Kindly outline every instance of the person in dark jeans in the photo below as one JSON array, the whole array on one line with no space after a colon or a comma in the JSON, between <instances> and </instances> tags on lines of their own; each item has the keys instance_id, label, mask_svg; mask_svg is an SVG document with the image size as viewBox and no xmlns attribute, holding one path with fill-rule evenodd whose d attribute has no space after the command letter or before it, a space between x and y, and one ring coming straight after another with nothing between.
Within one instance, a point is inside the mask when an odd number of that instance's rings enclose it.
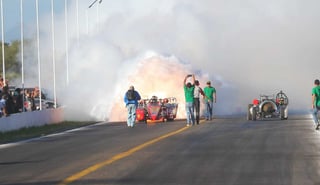
<instances>
[{"instance_id":1,"label":"person in dark jeans","mask_svg":"<svg viewBox=\"0 0 320 185\"><path fill-rule=\"evenodd\" d=\"M185 107L187 119L187 126L190 126L190 124L194 125L195 124L194 109L194 92L195 84L194 86L195 81L195 77L194 74L188 74L185 78L183 82L184 93L185 95ZM192 80L191 82L187 82L187 80L190 76Z\"/></svg>"},{"instance_id":2,"label":"person in dark jeans","mask_svg":"<svg viewBox=\"0 0 320 185\"><path fill-rule=\"evenodd\" d=\"M199 124L200 118L200 97L201 95L204 96L204 93L201 87L200 88L200 84L198 80L195 80L194 98L194 106L196 121L197 124Z\"/></svg>"},{"instance_id":3,"label":"person in dark jeans","mask_svg":"<svg viewBox=\"0 0 320 185\"><path fill-rule=\"evenodd\" d=\"M216 103L216 90L212 85L211 87L211 83L212 82L208 81L206 86L203 91L204 91L205 98L206 112L206 120L212 120L213 116L213 103Z\"/></svg>"}]
</instances>

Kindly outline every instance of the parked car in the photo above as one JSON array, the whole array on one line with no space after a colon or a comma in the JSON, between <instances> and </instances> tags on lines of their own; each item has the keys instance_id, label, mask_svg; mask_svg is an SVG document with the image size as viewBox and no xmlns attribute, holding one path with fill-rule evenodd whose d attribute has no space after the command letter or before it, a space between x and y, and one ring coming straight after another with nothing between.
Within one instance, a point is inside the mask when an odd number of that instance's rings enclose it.
<instances>
[{"instance_id":1,"label":"parked car","mask_svg":"<svg viewBox=\"0 0 320 185\"><path fill-rule=\"evenodd\" d=\"M24 107L26 111L29 111L40 110L40 102L40 98L26 98L24 102ZM42 108L41 106L42 109L46 109L55 108L55 104L54 101L45 99L41 99L42 105L41 104Z\"/></svg>"}]
</instances>

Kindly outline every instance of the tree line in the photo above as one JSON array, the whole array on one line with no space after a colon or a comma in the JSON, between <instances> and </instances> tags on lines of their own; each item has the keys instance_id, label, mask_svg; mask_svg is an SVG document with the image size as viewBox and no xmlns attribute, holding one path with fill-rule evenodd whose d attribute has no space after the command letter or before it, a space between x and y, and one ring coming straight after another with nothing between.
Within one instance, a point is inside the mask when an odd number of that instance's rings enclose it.
<instances>
[{"instance_id":1,"label":"tree line","mask_svg":"<svg viewBox=\"0 0 320 185\"><path fill-rule=\"evenodd\" d=\"M0 44L0 75L3 76L3 58L2 47L4 44L4 57L5 71L5 75L6 79L10 79L10 80L14 79L21 78L21 57L20 53L21 43L20 39L15 41L10 42L12 43L6 43L6 41L3 45L1 41Z\"/></svg>"}]
</instances>

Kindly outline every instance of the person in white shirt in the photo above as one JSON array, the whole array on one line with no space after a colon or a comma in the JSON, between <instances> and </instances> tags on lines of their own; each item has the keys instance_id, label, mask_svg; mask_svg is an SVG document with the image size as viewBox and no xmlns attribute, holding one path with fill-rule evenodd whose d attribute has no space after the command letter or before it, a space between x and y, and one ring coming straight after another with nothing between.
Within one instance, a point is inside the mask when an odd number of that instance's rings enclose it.
<instances>
[{"instance_id":1,"label":"person in white shirt","mask_svg":"<svg viewBox=\"0 0 320 185\"><path fill-rule=\"evenodd\" d=\"M194 107L196 118L196 123L199 124L200 116L200 97L201 95L204 96L204 93L201 87L199 86L200 84L198 80L195 80L194 98Z\"/></svg>"}]
</instances>

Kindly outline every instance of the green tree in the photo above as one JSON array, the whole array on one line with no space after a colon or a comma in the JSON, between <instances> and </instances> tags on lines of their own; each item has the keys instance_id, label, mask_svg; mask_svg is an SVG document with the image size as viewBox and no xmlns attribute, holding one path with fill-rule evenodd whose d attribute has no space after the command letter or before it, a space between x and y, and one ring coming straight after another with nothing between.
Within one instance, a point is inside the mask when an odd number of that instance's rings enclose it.
<instances>
[{"instance_id":1,"label":"green tree","mask_svg":"<svg viewBox=\"0 0 320 185\"><path fill-rule=\"evenodd\" d=\"M10 44L8 43L4 43L5 69L5 73L6 79L10 80L18 78L21 76L21 65L19 62L18 57L20 49L20 41L14 41ZM3 72L2 53L2 42L0 42L1 46L0 44L0 59L1 63L0 67L1 73L0 71L1 76L3 76Z\"/></svg>"}]
</instances>

